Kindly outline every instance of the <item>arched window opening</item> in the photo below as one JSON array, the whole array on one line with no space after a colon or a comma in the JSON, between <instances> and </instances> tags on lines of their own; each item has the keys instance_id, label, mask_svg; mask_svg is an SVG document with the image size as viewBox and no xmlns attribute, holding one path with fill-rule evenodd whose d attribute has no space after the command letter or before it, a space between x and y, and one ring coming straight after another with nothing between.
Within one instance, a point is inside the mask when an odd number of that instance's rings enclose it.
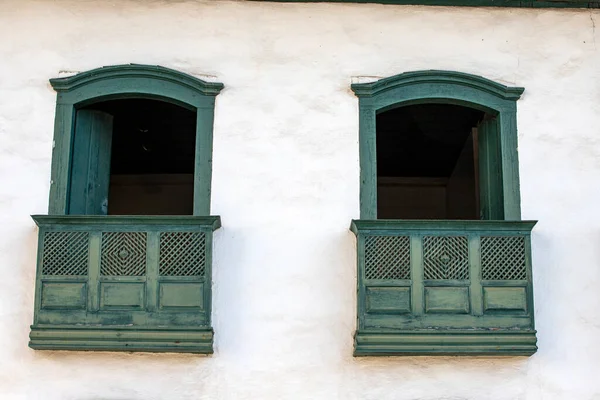
<instances>
[{"instance_id":1,"label":"arched window opening","mask_svg":"<svg viewBox=\"0 0 600 400\"><path fill-rule=\"evenodd\" d=\"M483 111L463 106L448 104L417 104L394 108L379 113L376 118L377 188L377 214L379 219L479 219L479 164L478 155L479 145L477 128L486 115Z\"/></svg>"},{"instance_id":2,"label":"arched window opening","mask_svg":"<svg viewBox=\"0 0 600 400\"><path fill-rule=\"evenodd\" d=\"M77 110L73 148L74 159L71 168L69 214L132 215L193 215L195 147L196 137L196 112L168 102L146 99L120 99L95 103Z\"/></svg>"}]
</instances>

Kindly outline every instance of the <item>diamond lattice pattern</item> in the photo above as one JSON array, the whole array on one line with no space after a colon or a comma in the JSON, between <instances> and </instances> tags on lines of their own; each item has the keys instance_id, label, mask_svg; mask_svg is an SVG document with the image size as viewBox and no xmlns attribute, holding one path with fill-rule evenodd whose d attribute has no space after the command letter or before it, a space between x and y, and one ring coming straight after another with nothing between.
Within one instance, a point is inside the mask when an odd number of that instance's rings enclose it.
<instances>
[{"instance_id":1,"label":"diamond lattice pattern","mask_svg":"<svg viewBox=\"0 0 600 400\"><path fill-rule=\"evenodd\" d=\"M527 280L525 256L525 238L522 236L507 236L505 237L481 237L481 244L482 279L487 280Z\"/></svg>"},{"instance_id":2,"label":"diamond lattice pattern","mask_svg":"<svg viewBox=\"0 0 600 400\"><path fill-rule=\"evenodd\" d=\"M101 275L108 276L143 276L146 272L146 254L147 234L144 232L103 232L102 237L101 260Z\"/></svg>"},{"instance_id":3,"label":"diamond lattice pattern","mask_svg":"<svg viewBox=\"0 0 600 400\"><path fill-rule=\"evenodd\" d=\"M389 280L398 279L410 279L410 241L408 236L367 236L365 244L365 275L366 279L385 279Z\"/></svg>"},{"instance_id":4,"label":"diamond lattice pattern","mask_svg":"<svg viewBox=\"0 0 600 400\"><path fill-rule=\"evenodd\" d=\"M461 236L424 236L423 241L424 267L424 278L435 280L464 280L469 278L468 242L467 237Z\"/></svg>"},{"instance_id":5,"label":"diamond lattice pattern","mask_svg":"<svg viewBox=\"0 0 600 400\"><path fill-rule=\"evenodd\" d=\"M160 238L160 253L159 270L161 276L203 276L205 272L206 251L205 234L202 232L162 232Z\"/></svg>"},{"instance_id":6,"label":"diamond lattice pattern","mask_svg":"<svg viewBox=\"0 0 600 400\"><path fill-rule=\"evenodd\" d=\"M76 276L87 275L88 259L88 232L46 232L44 235L44 247L42 259L42 275L56 275L63 276L67 275Z\"/></svg>"}]
</instances>

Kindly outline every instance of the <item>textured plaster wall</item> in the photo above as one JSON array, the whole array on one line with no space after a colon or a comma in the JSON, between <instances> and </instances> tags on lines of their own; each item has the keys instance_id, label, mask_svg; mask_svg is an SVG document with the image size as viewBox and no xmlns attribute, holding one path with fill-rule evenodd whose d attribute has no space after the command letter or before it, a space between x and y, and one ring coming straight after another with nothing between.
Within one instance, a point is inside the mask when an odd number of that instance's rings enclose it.
<instances>
[{"instance_id":1,"label":"textured plaster wall","mask_svg":"<svg viewBox=\"0 0 600 400\"><path fill-rule=\"evenodd\" d=\"M595 27L600 17L597 11L441 8L368 5L288 4L213 1L49 1L1 0L0 15L0 399L93 400L210 399L600 399L600 51L600 39ZM224 226L216 236L213 310L217 352L212 356L32 351L27 346L29 325L32 321L36 230L28 214L47 212L55 95L47 80L63 71L82 71L105 65L129 63L161 64L194 75L213 75L227 86L217 99L215 126L212 212L222 216ZM523 218L540 220L533 234L536 316L540 351L532 357L352 358L352 336L355 325L355 243L348 229L350 219L358 217L359 168L357 100L348 88L353 77L386 76L419 69L446 69L478 74L505 84L527 88L518 105L519 146Z\"/></svg>"}]
</instances>

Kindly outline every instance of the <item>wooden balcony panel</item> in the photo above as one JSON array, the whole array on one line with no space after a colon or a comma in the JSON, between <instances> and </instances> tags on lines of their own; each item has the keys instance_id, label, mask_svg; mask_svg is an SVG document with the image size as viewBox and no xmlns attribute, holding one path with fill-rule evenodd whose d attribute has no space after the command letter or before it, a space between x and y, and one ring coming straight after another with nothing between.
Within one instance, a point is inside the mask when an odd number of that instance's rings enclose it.
<instances>
[{"instance_id":1,"label":"wooden balcony panel","mask_svg":"<svg viewBox=\"0 0 600 400\"><path fill-rule=\"evenodd\" d=\"M155 351L212 353L213 334L211 323L212 235L220 225L220 217L168 216L32 216L39 227L38 257L34 322L31 328L30 347L37 349Z\"/></svg>"},{"instance_id":2,"label":"wooden balcony panel","mask_svg":"<svg viewBox=\"0 0 600 400\"><path fill-rule=\"evenodd\" d=\"M355 355L483 354L512 355L531 355L537 350L534 317L530 237L535 221L479 221L353 220L350 228L357 238L358 282L358 328L355 335Z\"/></svg>"}]
</instances>

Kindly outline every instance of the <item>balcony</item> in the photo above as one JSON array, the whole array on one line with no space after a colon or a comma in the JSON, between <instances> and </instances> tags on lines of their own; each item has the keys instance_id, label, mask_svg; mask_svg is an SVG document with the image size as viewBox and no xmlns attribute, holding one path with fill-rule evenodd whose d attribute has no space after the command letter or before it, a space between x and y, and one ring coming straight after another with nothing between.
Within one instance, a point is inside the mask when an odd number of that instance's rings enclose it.
<instances>
[{"instance_id":1,"label":"balcony","mask_svg":"<svg viewBox=\"0 0 600 400\"><path fill-rule=\"evenodd\" d=\"M537 351L534 324L530 235L535 221L480 221L352 220L351 229L357 238L358 280L358 328L355 335L355 356L376 355L530 355Z\"/></svg>"},{"instance_id":2,"label":"balcony","mask_svg":"<svg viewBox=\"0 0 600 400\"><path fill-rule=\"evenodd\" d=\"M220 227L220 217L170 216L46 216L32 216L39 228L34 321L31 330L29 346L35 349L135 351L212 353L213 333L211 325L211 271L213 231Z\"/></svg>"}]
</instances>

